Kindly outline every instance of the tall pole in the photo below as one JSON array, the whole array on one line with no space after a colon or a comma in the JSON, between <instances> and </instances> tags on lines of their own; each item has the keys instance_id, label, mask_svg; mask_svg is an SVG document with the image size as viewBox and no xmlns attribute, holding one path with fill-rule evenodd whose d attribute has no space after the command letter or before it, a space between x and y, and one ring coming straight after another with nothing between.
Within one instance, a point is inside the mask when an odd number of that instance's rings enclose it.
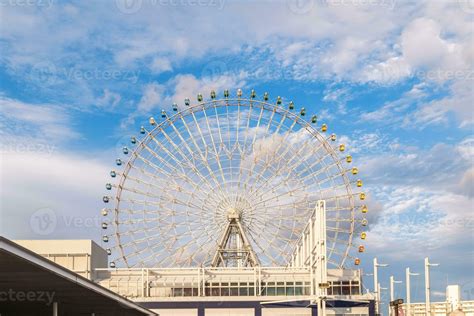
<instances>
[{"instance_id":1,"label":"tall pole","mask_svg":"<svg viewBox=\"0 0 474 316\"><path fill-rule=\"evenodd\" d=\"M379 282L377 285L377 290L379 294L379 303L380 301L380 296L381 290L387 290L387 288L383 288L379 285L381 284ZM390 306L389 307L390 309Z\"/></svg>"},{"instance_id":2,"label":"tall pole","mask_svg":"<svg viewBox=\"0 0 474 316\"><path fill-rule=\"evenodd\" d=\"M394 276L390 276L390 301L394 301L395 300L394 293L394 284L398 284L403 282L402 281L398 281L394 279Z\"/></svg>"},{"instance_id":3,"label":"tall pole","mask_svg":"<svg viewBox=\"0 0 474 316\"><path fill-rule=\"evenodd\" d=\"M321 263L320 266L320 276L319 280L324 286L319 289L320 296L320 300L321 307L320 312L318 309L318 315L326 316L326 304L327 290L326 286L327 282L327 260L326 256L327 252L326 243L326 204L324 200L320 200L316 209L317 215L317 219L319 231L319 238L318 243L319 247L318 252L320 255L319 259Z\"/></svg>"},{"instance_id":4,"label":"tall pole","mask_svg":"<svg viewBox=\"0 0 474 316\"><path fill-rule=\"evenodd\" d=\"M394 278L394 276L390 276L390 302L393 302L395 300L394 293L394 284L397 283L401 283L401 281L396 281Z\"/></svg>"},{"instance_id":5,"label":"tall pole","mask_svg":"<svg viewBox=\"0 0 474 316\"><path fill-rule=\"evenodd\" d=\"M412 273L410 272L410 268L406 268L406 316L411 316L411 293L410 276L415 276L420 274L418 273Z\"/></svg>"},{"instance_id":6,"label":"tall pole","mask_svg":"<svg viewBox=\"0 0 474 316\"><path fill-rule=\"evenodd\" d=\"M373 274L374 288L375 306L375 311L377 315L378 313L378 295L379 291L378 276L378 267L377 258L374 258L373 261Z\"/></svg>"},{"instance_id":7,"label":"tall pole","mask_svg":"<svg viewBox=\"0 0 474 316\"><path fill-rule=\"evenodd\" d=\"M374 289L375 307L375 311L377 315L379 312L380 292L378 281L378 267L385 267L389 265L387 264L382 264L378 263L377 258L374 258L373 261L373 265L374 285Z\"/></svg>"},{"instance_id":8,"label":"tall pole","mask_svg":"<svg viewBox=\"0 0 474 316\"><path fill-rule=\"evenodd\" d=\"M430 316L431 314L430 294L430 266L437 266L440 264L436 264L430 263L428 258L427 256L424 260L425 270L425 312L427 316Z\"/></svg>"},{"instance_id":9,"label":"tall pole","mask_svg":"<svg viewBox=\"0 0 474 316\"><path fill-rule=\"evenodd\" d=\"M406 268L406 314L407 316L411 316L411 297L410 280L410 267Z\"/></svg>"},{"instance_id":10,"label":"tall pole","mask_svg":"<svg viewBox=\"0 0 474 316\"><path fill-rule=\"evenodd\" d=\"M53 316L58 316L58 304L57 302L53 302Z\"/></svg>"}]
</instances>

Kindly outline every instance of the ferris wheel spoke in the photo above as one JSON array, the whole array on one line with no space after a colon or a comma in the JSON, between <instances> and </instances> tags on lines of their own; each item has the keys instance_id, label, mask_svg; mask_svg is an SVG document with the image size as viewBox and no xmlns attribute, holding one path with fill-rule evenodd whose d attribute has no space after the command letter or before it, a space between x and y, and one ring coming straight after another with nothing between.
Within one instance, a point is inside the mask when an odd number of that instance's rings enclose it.
<instances>
[{"instance_id":1,"label":"ferris wheel spoke","mask_svg":"<svg viewBox=\"0 0 474 316\"><path fill-rule=\"evenodd\" d=\"M296 178L297 178L303 174L307 171L311 170L312 168L313 167L319 163L324 159L330 155L328 154L327 154L315 161L312 166L309 166L305 169L297 173L295 179ZM282 183L290 178L290 176L295 176L291 171L290 173L290 171L295 169L296 166L285 166L285 171L289 171L287 173L288 174L286 178L285 177L283 181L279 182ZM258 188L257 187L256 194L260 189L261 187L267 183L267 182L272 179L269 178L269 179ZM311 179L315 179L315 175L311 173L307 173L311 176ZM277 175L282 173L283 172L277 171L273 174ZM306 177L303 177L300 179L303 183L306 179ZM281 156L280 154L280 158L278 161L282 160ZM321 147L317 149L318 151ZM315 153L316 151L312 152Z\"/></svg>"},{"instance_id":2,"label":"ferris wheel spoke","mask_svg":"<svg viewBox=\"0 0 474 316\"><path fill-rule=\"evenodd\" d=\"M146 143L142 143L141 146L145 149L155 158L163 164L163 165L168 167L170 171L170 173L175 172L180 169L181 174L186 174L186 170L183 168L184 164L180 163L176 164L178 165L173 166L170 162L160 155ZM177 162L181 161L175 156L160 142L151 134L149 136L149 140L153 141L156 145L160 147L160 153L164 153L169 156L168 157Z\"/></svg>"},{"instance_id":3,"label":"ferris wheel spoke","mask_svg":"<svg viewBox=\"0 0 474 316\"><path fill-rule=\"evenodd\" d=\"M191 140L195 147L195 152L197 152L201 158L204 165L209 172L209 173L214 181L216 188L221 188L221 186L219 182L216 178L206 159L199 146L194 136L184 118L181 115L180 119L182 122ZM196 120L196 119L193 112L193 120L195 124L196 124L201 136L201 138L203 138L202 134L199 124ZM225 196L223 192L218 192L219 196L223 197ZM213 185L210 185L211 190L212 189ZM204 140L205 139L203 139L204 143L205 144L206 144ZM206 179L204 180L208 182Z\"/></svg>"},{"instance_id":4,"label":"ferris wheel spoke","mask_svg":"<svg viewBox=\"0 0 474 316\"><path fill-rule=\"evenodd\" d=\"M207 177L203 175L195 165L187 156L181 149L168 135L164 129L161 134L167 139L169 143L180 155L186 162L186 163L175 158L181 164L185 165L195 173L202 181L207 183L212 188L212 184L208 181ZM213 175L213 173L208 164L207 159L203 156L201 152L200 153L201 157L205 165L209 172L209 173ZM186 141L183 141L184 147L187 148L191 156L193 155L193 151L189 149ZM157 144L159 143L154 136L153 139ZM174 124L171 121L170 125L175 128ZM218 181L215 181L215 184L218 185ZM176 134L178 134L181 135L177 130ZM184 120L181 121L185 122ZM163 146L160 147L164 148ZM186 127L187 129L187 124Z\"/></svg>"},{"instance_id":5,"label":"ferris wheel spoke","mask_svg":"<svg viewBox=\"0 0 474 316\"><path fill-rule=\"evenodd\" d=\"M197 184L193 179L189 177L185 171L184 172L183 166L187 165L191 170L195 171L195 167L192 167L192 166L182 162L178 164L180 166L181 172L178 172L178 169L174 168L170 164L170 163L163 159L150 148L146 145L146 149L156 158L162 163L168 165L171 171L171 174L167 176L171 177L177 176L183 180L191 184L192 185L197 185ZM197 173L195 174L201 179L202 183L207 183L210 189L212 187L205 177ZM153 135L152 139L155 143L159 145L164 151L169 153L169 151L160 143L156 140L154 136ZM178 160L177 159L176 156L174 159Z\"/></svg>"},{"instance_id":6,"label":"ferris wheel spoke","mask_svg":"<svg viewBox=\"0 0 474 316\"><path fill-rule=\"evenodd\" d=\"M277 200L285 196L289 196L292 197L298 192L304 192L304 198L308 199L307 198L309 194L307 191L307 186L303 184L293 189L290 189L286 190L282 193L276 194L276 193L273 188L265 192L265 196L267 193L271 192L275 195L273 195L269 198L260 201L255 204L255 206L257 206L261 204L265 204L264 205L268 202L276 199Z\"/></svg>"},{"instance_id":7,"label":"ferris wheel spoke","mask_svg":"<svg viewBox=\"0 0 474 316\"><path fill-rule=\"evenodd\" d=\"M350 234L352 232L349 230L345 230L338 228L331 227L327 227L327 230L330 231L341 233L346 233Z\"/></svg>"},{"instance_id":8,"label":"ferris wheel spoke","mask_svg":"<svg viewBox=\"0 0 474 316\"><path fill-rule=\"evenodd\" d=\"M169 174L165 173L164 175L167 176L167 179L172 181L177 185L178 185L174 179L174 177L178 177L177 178L182 180L190 185L194 187L199 186L199 184L194 181L194 180L184 173L177 172L174 174ZM138 154L136 154L137 157L152 168L159 172L161 172L162 169L157 166L151 162L147 159ZM206 180L205 182L201 182L200 184L209 184ZM163 180L160 178L152 177L158 180ZM208 186L209 189L213 189L212 188ZM148 174L149 176L149 173L145 173Z\"/></svg>"},{"instance_id":9,"label":"ferris wheel spoke","mask_svg":"<svg viewBox=\"0 0 474 316\"><path fill-rule=\"evenodd\" d=\"M151 240L158 239L159 237L159 236L154 234L154 235L149 236L137 239L133 239L133 237L131 241L123 242L121 246L124 248L129 248L127 247L132 246L136 247L139 244L145 242L150 242ZM123 235L126 236L130 235L130 232L123 232ZM142 249L144 250L142 251L146 251L146 247Z\"/></svg>"},{"instance_id":10,"label":"ferris wheel spoke","mask_svg":"<svg viewBox=\"0 0 474 316\"><path fill-rule=\"evenodd\" d=\"M252 115L252 111L254 107L253 104L252 100L249 104L248 113L245 127L244 136L243 146L243 150L241 154L241 160L242 160L246 157L247 149L246 151L248 137L250 133L250 124Z\"/></svg>"},{"instance_id":11,"label":"ferris wheel spoke","mask_svg":"<svg viewBox=\"0 0 474 316\"><path fill-rule=\"evenodd\" d=\"M122 173L113 171L112 177L119 175L119 185L107 184L107 189L116 189L115 206L109 213L110 236L115 236L113 247L117 262L127 266L160 267L215 265L214 256L225 229L236 214L240 220L259 265L284 265L289 259L319 199L326 200L327 228L327 263L340 268L350 258L349 249L354 247L352 241L355 228L368 223L356 218L358 208L356 196L363 200L366 196L352 191L352 186L361 187L361 182L349 176L358 171L346 168L342 159L338 157L339 150L330 144L335 138L322 135L300 116L276 105L253 99L229 98L228 92L223 100L213 98L208 103L198 96L199 104L191 105L186 101L186 108L169 117L162 113L163 122L149 121L154 127L150 132L142 127L143 140L138 143ZM229 247L239 247L234 235L229 242ZM231 260L221 266L241 266ZM252 265L247 261L242 266Z\"/></svg>"},{"instance_id":12,"label":"ferris wheel spoke","mask_svg":"<svg viewBox=\"0 0 474 316\"><path fill-rule=\"evenodd\" d=\"M268 221L264 222L260 220L256 219L255 221L261 225L265 228L271 227L276 228L277 231L280 231L284 229L293 229L290 227L288 227L284 225L278 225L276 224L272 221ZM293 241L293 240L279 236L283 240L285 240L289 242ZM248 229L253 231L252 228L253 227L248 227ZM261 234L258 235L261 236Z\"/></svg>"},{"instance_id":13,"label":"ferris wheel spoke","mask_svg":"<svg viewBox=\"0 0 474 316\"><path fill-rule=\"evenodd\" d=\"M283 166L279 164L277 168L273 170L272 177L269 177L254 190L255 194L258 194L259 190L266 185L272 180L278 177L280 177ZM291 134L296 123L296 120L293 123L285 134L283 138L279 143L276 148L273 152L276 154L281 150L282 144L286 143L287 136ZM265 163L267 165L273 165L277 162L281 161L284 157L281 153L273 157L271 161L268 157L269 153L267 153L267 157ZM255 183L259 183L263 175L267 170L263 169L261 173L259 173L255 179ZM287 171L292 169L286 168ZM288 145L287 148L291 148Z\"/></svg>"},{"instance_id":14,"label":"ferris wheel spoke","mask_svg":"<svg viewBox=\"0 0 474 316\"><path fill-rule=\"evenodd\" d=\"M260 249L260 252L265 255L272 261L272 264L278 264L278 260L275 260L274 255L269 252L268 249L279 249L271 246L273 246L273 241L270 241L266 235L257 235L262 241L266 241L268 246L264 248L261 244L254 236L251 229L249 229L251 239L258 249Z\"/></svg>"},{"instance_id":15,"label":"ferris wheel spoke","mask_svg":"<svg viewBox=\"0 0 474 316\"><path fill-rule=\"evenodd\" d=\"M192 112L192 115L194 123L195 124L200 136L206 150L205 153L205 157L203 154L199 149L199 147L197 147L199 153L203 160L203 162L205 166L209 172L209 174L213 179L217 187L220 187L221 184L215 175L215 173L209 165L208 162L208 146L205 138L202 132L200 125L195 116L194 112ZM205 116L205 120L207 121L207 116ZM202 112L205 112L204 108ZM213 144L213 145L215 149L214 142ZM193 137L192 134L191 137Z\"/></svg>"},{"instance_id":16,"label":"ferris wheel spoke","mask_svg":"<svg viewBox=\"0 0 474 316\"><path fill-rule=\"evenodd\" d=\"M213 134L214 134L210 127L209 120L205 109L203 112L205 119L207 127L210 137L215 156L218 167L219 173L223 182L225 182L225 177L221 163L220 158L219 152L218 152L216 144L214 138Z\"/></svg>"},{"instance_id":17,"label":"ferris wheel spoke","mask_svg":"<svg viewBox=\"0 0 474 316\"><path fill-rule=\"evenodd\" d=\"M291 178L289 177L292 176L298 179L299 174L301 173L297 173L296 175L289 173L288 172L288 176L270 189L271 190L265 191L261 194L265 195L271 191L276 191L276 189L279 189L283 184L287 185L287 181ZM292 190L291 192L295 192L306 189L306 184L302 184L302 185ZM303 182L307 180L309 176L314 177L318 175L316 174L311 174L313 175L304 176L298 180ZM336 176L343 176L348 170L344 171L339 174L336 174ZM316 184L320 185L320 181L316 181ZM324 192L321 188L320 193ZM288 194L288 193L289 192L285 193Z\"/></svg>"},{"instance_id":18,"label":"ferris wheel spoke","mask_svg":"<svg viewBox=\"0 0 474 316\"><path fill-rule=\"evenodd\" d=\"M164 206L163 202L169 202L169 200L164 200L161 198L162 201L158 202L159 201L139 200L128 198L122 198L121 201L124 202L128 202L133 204L137 204L151 206L159 206L160 208L164 208ZM174 198L173 201L174 204L179 204L185 206L196 208L199 207L193 203L189 202L181 201L180 199Z\"/></svg>"},{"instance_id":19,"label":"ferris wheel spoke","mask_svg":"<svg viewBox=\"0 0 474 316\"><path fill-rule=\"evenodd\" d=\"M249 132L250 122L252 111L253 105L252 107L252 102L249 103L249 108L247 111L248 113L244 132L243 130L244 136L244 141L243 139L242 149L240 152L240 166L237 183L238 183L238 188L242 190L242 174L243 176L242 161L246 158L247 152L247 148L246 150L248 136ZM238 138L237 136L237 141L239 141Z\"/></svg>"},{"instance_id":20,"label":"ferris wheel spoke","mask_svg":"<svg viewBox=\"0 0 474 316\"><path fill-rule=\"evenodd\" d=\"M286 140L292 132L294 127L296 126L297 121L295 120L294 119L291 125L288 129L289 130L285 131L281 141L277 144L277 148L272 151L275 154L279 153L278 152L286 141ZM273 135L279 135L279 131L287 117L285 116L287 115L283 115L280 123L277 129L277 131L275 131ZM260 180L260 176L256 176L255 183L258 183ZM250 174L252 174L253 170L254 169L251 169ZM254 166L257 164L255 163L252 165ZM254 148L251 149L253 149L252 151L254 152Z\"/></svg>"},{"instance_id":21,"label":"ferris wheel spoke","mask_svg":"<svg viewBox=\"0 0 474 316\"><path fill-rule=\"evenodd\" d=\"M308 130L307 126L304 130L308 131L310 136L306 138L305 142L302 145L298 146L298 149L296 153L292 153L288 161L285 162L289 167L290 170L294 168L296 164L301 164L310 158L313 158L316 153L326 146L327 142L330 138L323 139L320 135L314 134ZM313 137L321 138L320 144L318 146L314 146L311 142ZM290 146L288 146L285 151L280 157L285 156L290 150ZM322 158L325 158L333 153L329 152L331 151L326 151ZM292 161L299 157L299 161L292 165ZM312 169L314 165L309 165L308 169ZM315 162L318 163L322 160L320 159ZM307 149L308 145L310 147L308 151ZM305 153L303 156L300 154ZM279 163L282 161L280 158Z\"/></svg>"},{"instance_id":22,"label":"ferris wheel spoke","mask_svg":"<svg viewBox=\"0 0 474 316\"><path fill-rule=\"evenodd\" d=\"M256 127L254 127L255 132L252 138L250 153L254 154L256 137L257 137L258 130L260 126L261 120L263 115L264 107L262 106L261 105L260 110L259 117L257 121ZM255 164L251 164L251 167L248 173L247 181L244 183L244 187L247 187L253 171L253 169L255 166Z\"/></svg>"},{"instance_id":23,"label":"ferris wheel spoke","mask_svg":"<svg viewBox=\"0 0 474 316\"><path fill-rule=\"evenodd\" d=\"M327 239L329 242L333 242L335 244L343 245L347 245L348 243L347 241L338 239L333 237L327 237Z\"/></svg>"},{"instance_id":24,"label":"ferris wheel spoke","mask_svg":"<svg viewBox=\"0 0 474 316\"><path fill-rule=\"evenodd\" d=\"M131 180L137 183L143 184L153 188L158 189L165 191L171 191L177 194L184 194L189 196L189 197L202 202L205 202L203 198L196 194L194 192L199 192L201 191L196 191L196 187L193 187L195 191L193 192L189 191L182 183L178 184L174 179L174 177L170 177L166 180L172 182L165 185L160 187L160 186L153 184L131 176L127 176L127 179ZM144 173L148 176L158 181L162 181L162 178L158 178L154 175L150 173ZM115 187L115 185L112 186Z\"/></svg>"},{"instance_id":25,"label":"ferris wheel spoke","mask_svg":"<svg viewBox=\"0 0 474 316\"><path fill-rule=\"evenodd\" d=\"M135 157L142 161L144 163L151 168L160 173L166 176L170 176L170 174L161 168L157 165L141 155L137 153L135 153ZM146 172L142 169L141 168L143 174L148 174L150 173ZM138 170L138 168L133 165L132 165L134 169ZM145 146L144 148L146 148Z\"/></svg>"},{"instance_id":26,"label":"ferris wheel spoke","mask_svg":"<svg viewBox=\"0 0 474 316\"><path fill-rule=\"evenodd\" d=\"M325 165L313 174L312 176L316 177L317 176L323 172L326 172L329 168L336 167L338 168L340 173L346 173L350 171L351 170L345 170L341 165L341 160L336 158L337 159L333 159L332 163L328 164L324 162L324 159L330 157L334 158L336 154L335 154L334 150L331 146L327 145L326 147L327 153L323 156L312 164L311 164L309 168L304 169L299 173L303 174L306 173L306 175L302 178L303 182L311 173L307 172L315 166L322 163Z\"/></svg>"},{"instance_id":27,"label":"ferris wheel spoke","mask_svg":"<svg viewBox=\"0 0 474 316\"><path fill-rule=\"evenodd\" d=\"M336 178L338 176L343 177L348 174L352 172L352 169L344 169L339 161L337 161L330 164L328 164L318 170L311 175L315 177L318 176L323 173L323 172L327 174L330 170L332 168L336 167L337 171L328 176L330 179L333 175L332 179ZM301 178L301 181L307 181L310 177L309 173Z\"/></svg>"},{"instance_id":28,"label":"ferris wheel spoke","mask_svg":"<svg viewBox=\"0 0 474 316\"><path fill-rule=\"evenodd\" d=\"M164 172L164 170L146 158L141 155L137 153L135 155L142 161L152 168L161 173L163 173L168 176L174 176L186 181L196 184L187 174L182 167L182 164L179 164L179 166L180 170L175 167L173 167L170 163L165 160L154 151L146 145L143 145L143 148L149 152L150 154L164 165L168 165L169 169L170 167L170 172Z\"/></svg>"},{"instance_id":29,"label":"ferris wheel spoke","mask_svg":"<svg viewBox=\"0 0 474 316\"><path fill-rule=\"evenodd\" d=\"M146 184L150 186L159 187L159 184L163 182L164 178L162 177L158 177L156 173L149 172L144 168L139 166L135 166L135 164L131 164L130 169L136 172L140 175L146 176L150 180L156 182L155 184L141 179L137 177L131 176L130 173L125 176L126 178L136 182ZM147 166L153 169L161 174L166 177L167 181L170 181L176 185L179 185L176 181L175 177L171 177L171 175L167 173L163 170L138 154L136 154L136 158L137 158Z\"/></svg>"},{"instance_id":30,"label":"ferris wheel spoke","mask_svg":"<svg viewBox=\"0 0 474 316\"><path fill-rule=\"evenodd\" d=\"M218 161L219 169L222 176L223 171L222 170L223 168L221 163L221 159L222 155L221 151L225 145L224 137L222 135L221 125L218 113L217 110L218 108L215 104L214 109L219 139L219 146L216 145L216 158ZM225 180L222 181L225 182Z\"/></svg>"},{"instance_id":31,"label":"ferris wheel spoke","mask_svg":"<svg viewBox=\"0 0 474 316\"><path fill-rule=\"evenodd\" d=\"M129 175L127 175L127 180L133 181L135 183L143 185L147 187L159 189L163 188L162 187L156 184L149 181L141 180L143 179L139 178ZM151 177L155 180L161 181L163 179L157 178L152 174L149 174L149 177ZM115 185L112 185L112 187L116 188L119 186Z\"/></svg>"}]
</instances>

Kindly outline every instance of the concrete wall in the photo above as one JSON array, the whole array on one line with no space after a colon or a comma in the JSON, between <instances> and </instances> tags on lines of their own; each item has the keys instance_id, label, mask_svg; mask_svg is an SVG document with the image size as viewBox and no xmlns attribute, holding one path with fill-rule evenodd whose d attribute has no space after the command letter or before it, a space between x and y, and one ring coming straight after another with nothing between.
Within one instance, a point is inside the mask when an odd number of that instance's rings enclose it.
<instances>
[{"instance_id":1,"label":"concrete wall","mask_svg":"<svg viewBox=\"0 0 474 316\"><path fill-rule=\"evenodd\" d=\"M38 254L43 256L60 265L89 279L92 279L91 271L97 268L107 268L108 259L106 251L98 245L93 240L15 240L14 242Z\"/></svg>"},{"instance_id":2,"label":"concrete wall","mask_svg":"<svg viewBox=\"0 0 474 316\"><path fill-rule=\"evenodd\" d=\"M217 308L212 308L210 309L205 309L205 316L254 316L255 312L253 308L245 308L227 309L221 308L223 309Z\"/></svg>"}]
</instances>

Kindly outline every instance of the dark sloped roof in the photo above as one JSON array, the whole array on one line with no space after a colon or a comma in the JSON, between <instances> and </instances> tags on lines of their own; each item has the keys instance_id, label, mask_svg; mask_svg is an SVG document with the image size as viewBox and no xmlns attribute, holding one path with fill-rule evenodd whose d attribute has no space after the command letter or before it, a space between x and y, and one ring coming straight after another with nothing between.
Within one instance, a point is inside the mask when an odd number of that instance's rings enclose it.
<instances>
[{"instance_id":1,"label":"dark sloped roof","mask_svg":"<svg viewBox=\"0 0 474 316\"><path fill-rule=\"evenodd\" d=\"M105 315L156 315L156 314L93 282L5 238L0 236L0 315L52 315L53 301L58 303L58 315L90 315L94 312L96 316Z\"/></svg>"}]
</instances>

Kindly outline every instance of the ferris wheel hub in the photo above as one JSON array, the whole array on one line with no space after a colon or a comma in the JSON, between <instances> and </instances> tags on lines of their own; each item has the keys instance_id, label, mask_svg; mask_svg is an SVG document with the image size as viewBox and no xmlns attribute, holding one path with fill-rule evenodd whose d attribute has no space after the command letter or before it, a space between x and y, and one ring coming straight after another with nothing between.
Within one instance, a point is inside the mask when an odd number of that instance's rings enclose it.
<instances>
[{"instance_id":1,"label":"ferris wheel hub","mask_svg":"<svg viewBox=\"0 0 474 316\"><path fill-rule=\"evenodd\" d=\"M229 221L236 220L240 220L241 216L241 211L232 208L228 210L227 217Z\"/></svg>"}]
</instances>

